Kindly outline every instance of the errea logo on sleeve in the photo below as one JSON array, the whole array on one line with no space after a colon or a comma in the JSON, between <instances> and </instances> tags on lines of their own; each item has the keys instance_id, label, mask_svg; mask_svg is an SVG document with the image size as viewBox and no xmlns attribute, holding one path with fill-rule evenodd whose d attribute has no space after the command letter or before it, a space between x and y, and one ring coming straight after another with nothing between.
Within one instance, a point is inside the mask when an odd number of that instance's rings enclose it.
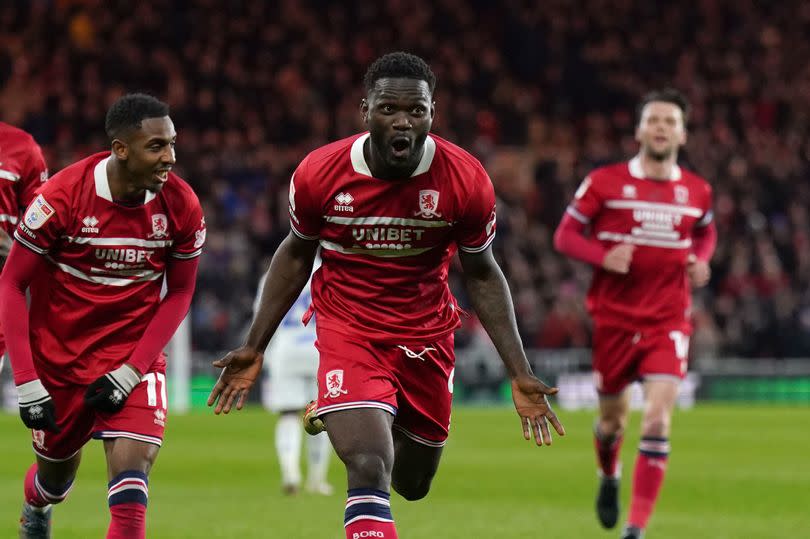
<instances>
[{"instance_id":1,"label":"errea logo on sleeve","mask_svg":"<svg viewBox=\"0 0 810 539\"><path fill-rule=\"evenodd\" d=\"M39 194L30 205L24 217L24 222L27 227L32 230L38 230L55 212L54 208L45 200L42 194Z\"/></svg>"}]
</instances>

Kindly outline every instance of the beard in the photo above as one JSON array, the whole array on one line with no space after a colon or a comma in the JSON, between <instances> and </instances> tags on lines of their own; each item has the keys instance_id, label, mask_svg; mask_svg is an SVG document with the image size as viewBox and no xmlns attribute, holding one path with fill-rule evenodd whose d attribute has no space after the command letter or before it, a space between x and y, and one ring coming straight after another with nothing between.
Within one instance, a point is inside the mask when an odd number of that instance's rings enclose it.
<instances>
[{"instance_id":1,"label":"beard","mask_svg":"<svg viewBox=\"0 0 810 539\"><path fill-rule=\"evenodd\" d=\"M672 156L674 152L673 148L668 148L664 150L658 151L652 149L648 147L645 152L647 156L653 160L658 162L662 162L666 160Z\"/></svg>"}]
</instances>

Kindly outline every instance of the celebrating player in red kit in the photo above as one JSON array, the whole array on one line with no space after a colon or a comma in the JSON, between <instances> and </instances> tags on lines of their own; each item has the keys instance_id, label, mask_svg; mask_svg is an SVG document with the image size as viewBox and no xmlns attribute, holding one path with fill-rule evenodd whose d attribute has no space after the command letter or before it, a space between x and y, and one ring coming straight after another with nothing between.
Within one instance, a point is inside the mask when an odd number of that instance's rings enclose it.
<instances>
[{"instance_id":1,"label":"celebrating player in red kit","mask_svg":"<svg viewBox=\"0 0 810 539\"><path fill-rule=\"evenodd\" d=\"M205 225L199 200L185 182L170 171L175 162L175 131L167 105L145 94L130 94L119 99L107 112L106 127L113 150L83 159L56 174L40 191L26 211L14 235L16 239L0 282L0 319L5 327L23 423L32 429L36 460L25 477L20 537L50 537L51 505L64 501L73 483L84 444L92 437L104 440L109 480L108 502L112 518L106 538L128 539L145 537L145 517L148 495L148 475L161 445L166 418L165 356L161 353L187 312L193 295L199 255L205 239ZM30 312L26 304L25 289L31 290ZM168 290L161 300L163 282Z\"/></svg>"},{"instance_id":2,"label":"celebrating player in red kit","mask_svg":"<svg viewBox=\"0 0 810 539\"><path fill-rule=\"evenodd\" d=\"M308 419L325 426L336 452L346 466L349 486L344 522L346 537L397 537L389 501L391 486L409 501L423 498L428 492L448 434L454 365L453 332L459 325L459 309L447 285L449 262L458 249L471 301L504 362L512 382L513 396L526 440L533 429L537 445L552 443L548 423L561 435L564 431L545 398L557 392L534 377L522 349L507 284L489 249L495 234L495 200L492 182L479 162L460 148L430 133L433 118L435 77L423 59L407 53L391 53L376 60L367 70L361 112L369 132L332 143L309 154L296 169L290 184L289 205L292 231L279 248L271 263L261 306L244 345L214 364L225 369L208 399L218 413L241 407L248 390L261 372L263 349L308 280L318 245L322 247L322 265L312 279L313 310L317 318L317 343L320 355L317 410L310 409Z\"/></svg>"},{"instance_id":3,"label":"celebrating player in red kit","mask_svg":"<svg viewBox=\"0 0 810 539\"><path fill-rule=\"evenodd\" d=\"M29 133L0 121L0 271L11 248L13 232L18 222L21 209L25 208L33 198L35 192L48 177L48 173L41 149ZM0 369L5 351L5 343L0 325Z\"/></svg>"},{"instance_id":4,"label":"celebrating player in red kit","mask_svg":"<svg viewBox=\"0 0 810 539\"><path fill-rule=\"evenodd\" d=\"M618 522L620 469L618 458L629 409L628 385L638 379L643 380L645 400L641 440L634 472L631 507L622 538L633 539L641 537L651 514L664 478L670 446L669 437L671 416L681 380L686 373L690 328L691 287L705 286L710 274L708 263L716 245L716 233L712 220L712 191L706 180L677 166L678 149L685 143L688 106L684 97L673 89L649 93L640 103L636 138L640 145L639 154L630 161L600 168L592 172L582 183L555 234L554 244L562 253L595 266L595 274L588 298L588 307L594 320L593 365L600 406L599 419L595 427L595 443L601 481L597 501L598 518L604 527L611 528Z\"/></svg>"}]
</instances>

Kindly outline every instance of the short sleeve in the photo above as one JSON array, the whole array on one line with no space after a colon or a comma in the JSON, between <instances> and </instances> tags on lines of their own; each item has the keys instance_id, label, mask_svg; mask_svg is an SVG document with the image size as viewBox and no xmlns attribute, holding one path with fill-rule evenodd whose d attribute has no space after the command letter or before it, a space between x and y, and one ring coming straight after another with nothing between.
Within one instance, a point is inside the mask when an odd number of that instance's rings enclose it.
<instances>
[{"instance_id":1,"label":"short sleeve","mask_svg":"<svg viewBox=\"0 0 810 539\"><path fill-rule=\"evenodd\" d=\"M573 200L565 211L574 218L584 224L589 224L593 218L597 215L602 206L602 199L594 187L592 177L588 176L581 183L576 192Z\"/></svg>"},{"instance_id":2,"label":"short sleeve","mask_svg":"<svg viewBox=\"0 0 810 539\"><path fill-rule=\"evenodd\" d=\"M30 148L28 163L25 172L21 180L19 195L19 205L22 207L27 207L35 197L37 192L48 179L48 169L40 146L33 141Z\"/></svg>"},{"instance_id":3,"label":"short sleeve","mask_svg":"<svg viewBox=\"0 0 810 539\"><path fill-rule=\"evenodd\" d=\"M188 208L184 222L179 228L174 241L171 257L178 259L191 259L201 255L206 238L206 224L201 205L197 196L192 192L190 192L187 199Z\"/></svg>"},{"instance_id":4,"label":"short sleeve","mask_svg":"<svg viewBox=\"0 0 810 539\"><path fill-rule=\"evenodd\" d=\"M67 225L70 221L70 213L71 205L66 192L57 189L55 183L47 183L28 206L23 217L14 234L16 240L26 247L38 254L42 255L47 254L54 245L60 240Z\"/></svg>"},{"instance_id":5,"label":"short sleeve","mask_svg":"<svg viewBox=\"0 0 810 539\"><path fill-rule=\"evenodd\" d=\"M483 168L479 175L479 186L476 193L472 195L456 225L456 240L460 250L469 253L477 253L482 252L488 248L494 239L496 231L496 204L493 184Z\"/></svg>"},{"instance_id":6,"label":"short sleeve","mask_svg":"<svg viewBox=\"0 0 810 539\"><path fill-rule=\"evenodd\" d=\"M305 159L292 175L289 187L289 212L291 229L296 236L306 240L317 240L319 237L323 219L322 213L314 201L313 179L309 172L308 159Z\"/></svg>"}]
</instances>

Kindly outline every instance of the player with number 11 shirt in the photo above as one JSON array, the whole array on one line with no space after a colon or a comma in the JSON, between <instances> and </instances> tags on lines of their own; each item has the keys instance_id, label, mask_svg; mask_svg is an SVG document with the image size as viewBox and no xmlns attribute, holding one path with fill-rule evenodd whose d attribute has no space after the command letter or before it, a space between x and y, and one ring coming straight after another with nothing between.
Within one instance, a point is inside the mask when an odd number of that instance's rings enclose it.
<instances>
[{"instance_id":1,"label":"player with number 11 shirt","mask_svg":"<svg viewBox=\"0 0 810 539\"><path fill-rule=\"evenodd\" d=\"M149 472L162 443L167 411L164 358L162 351L187 312L194 289L198 260L206 234L201 205L189 185L170 171L175 162L174 145L176 134L165 104L145 94L130 94L119 99L107 113L106 127L113 151L90 156L60 171L39 192L26 211L14 235L16 241L0 283L0 316L7 335L22 421L32 429L36 461L25 478L25 501L21 523L21 537L49 537L51 505L66 499L78 467L83 445L92 437L104 440L109 480L108 502L112 518L107 539L136 539L144 537ZM30 310L26 305L25 289L31 290ZM165 279L167 293L160 298Z\"/></svg>"}]
</instances>

